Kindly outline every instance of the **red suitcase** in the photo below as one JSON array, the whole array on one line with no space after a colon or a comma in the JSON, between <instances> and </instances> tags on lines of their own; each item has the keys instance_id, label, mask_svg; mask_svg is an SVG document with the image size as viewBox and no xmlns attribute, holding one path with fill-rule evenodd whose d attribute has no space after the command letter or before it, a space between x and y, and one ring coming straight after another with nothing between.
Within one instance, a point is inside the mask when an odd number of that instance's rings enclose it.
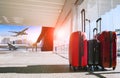
<instances>
[{"instance_id":1,"label":"red suitcase","mask_svg":"<svg viewBox=\"0 0 120 78\"><path fill-rule=\"evenodd\" d=\"M86 67L88 63L87 62L87 41L86 36L84 32L76 31L78 32L73 32L70 37L69 48L69 62L70 66L74 67L72 68L75 69L77 67Z\"/></svg>"},{"instance_id":2,"label":"red suitcase","mask_svg":"<svg viewBox=\"0 0 120 78\"><path fill-rule=\"evenodd\" d=\"M117 52L116 48L117 50L116 46L117 48L116 43L117 45L116 41L117 37L116 38L116 33L113 31L103 31L103 32L98 34L96 37L97 37L100 42L100 66L101 66L104 68L102 69L107 68L111 68L112 66L113 70L117 67L116 66L117 62L116 63L117 59L117 57L116 50ZM98 22L100 22L100 29L99 27L100 31L101 32L101 18L99 18L96 22L97 24L97 28L98 26Z\"/></svg>"},{"instance_id":3,"label":"red suitcase","mask_svg":"<svg viewBox=\"0 0 120 78\"><path fill-rule=\"evenodd\" d=\"M101 53L100 56L101 60L100 58L101 62L100 60L100 65L104 68L108 68L112 67L113 69L114 70L116 66L117 61L116 63L117 59L116 56L117 58L116 49L116 33L112 31L105 31L101 33L98 37L98 39L100 42L101 43L100 48Z\"/></svg>"}]
</instances>

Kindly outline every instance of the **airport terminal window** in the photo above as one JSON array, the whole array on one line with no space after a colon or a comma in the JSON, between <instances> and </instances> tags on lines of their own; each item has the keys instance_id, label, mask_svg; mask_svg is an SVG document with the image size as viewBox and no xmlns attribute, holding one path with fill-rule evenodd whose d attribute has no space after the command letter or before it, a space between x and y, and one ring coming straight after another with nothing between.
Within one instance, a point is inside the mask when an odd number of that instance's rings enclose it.
<instances>
[{"instance_id":1,"label":"airport terminal window","mask_svg":"<svg viewBox=\"0 0 120 78\"><path fill-rule=\"evenodd\" d=\"M119 20L120 16L120 1L118 0L92 0L94 1L90 0L85 0L84 2L80 7L81 8L85 8L86 10L86 19L89 19L91 21L90 24L91 28L90 33L91 34L90 38L93 38L93 28L97 27L96 26L96 18L97 20L100 16L102 19L101 26L101 30L104 31L106 30L111 31L115 31L116 29L120 29L120 24ZM89 24L86 20L86 27L87 39L89 39ZM120 50L120 36L117 32L117 45ZM84 7L83 5L84 4Z\"/></svg>"},{"instance_id":2,"label":"airport terminal window","mask_svg":"<svg viewBox=\"0 0 120 78\"><path fill-rule=\"evenodd\" d=\"M110 9L112 10L101 16L102 18L102 30L110 30L115 31L115 29L120 29L119 26L120 28L120 21L119 23L120 13L120 5L118 6L114 9Z\"/></svg>"},{"instance_id":3,"label":"airport terminal window","mask_svg":"<svg viewBox=\"0 0 120 78\"><path fill-rule=\"evenodd\" d=\"M120 30L119 32L120 28L120 24L119 20L120 16L120 5L116 6L116 8L112 9L110 9L112 10L108 12L102 16L102 22L103 20L102 25L102 30L106 30L115 31L117 32L117 47L118 51L120 51ZM117 30L118 30L119 31L117 31Z\"/></svg>"}]
</instances>

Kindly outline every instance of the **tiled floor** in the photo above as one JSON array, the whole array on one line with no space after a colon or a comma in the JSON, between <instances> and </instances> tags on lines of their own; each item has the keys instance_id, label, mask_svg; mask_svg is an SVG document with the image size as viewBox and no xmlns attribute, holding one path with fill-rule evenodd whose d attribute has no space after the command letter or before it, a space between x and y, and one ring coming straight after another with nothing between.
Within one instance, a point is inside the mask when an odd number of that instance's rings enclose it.
<instances>
[{"instance_id":1,"label":"tiled floor","mask_svg":"<svg viewBox=\"0 0 120 78\"><path fill-rule=\"evenodd\" d=\"M35 52L19 51L9 52L0 51L0 78L107 78L119 78L120 76L120 61L119 57L117 61L118 63L116 69L117 70L108 69L108 71L98 71L94 72L84 71L79 71L75 72L69 68L68 54L58 54L51 52Z\"/></svg>"}]
</instances>

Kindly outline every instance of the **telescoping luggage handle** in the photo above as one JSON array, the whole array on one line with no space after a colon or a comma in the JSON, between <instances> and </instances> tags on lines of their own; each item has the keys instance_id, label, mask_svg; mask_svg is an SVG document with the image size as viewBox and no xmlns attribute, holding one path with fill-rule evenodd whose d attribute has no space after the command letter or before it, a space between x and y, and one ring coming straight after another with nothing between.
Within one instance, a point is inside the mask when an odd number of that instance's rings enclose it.
<instances>
[{"instance_id":1,"label":"telescoping luggage handle","mask_svg":"<svg viewBox=\"0 0 120 78\"><path fill-rule=\"evenodd\" d=\"M90 32L91 28L90 21L89 19L85 19L85 21L88 21L89 25L89 41L91 36Z\"/></svg>"},{"instance_id":2,"label":"telescoping luggage handle","mask_svg":"<svg viewBox=\"0 0 120 78\"><path fill-rule=\"evenodd\" d=\"M82 9L81 12L81 21L82 27L82 32L81 31L79 38L80 40L79 41L79 45L81 48L79 52L79 59L78 57L79 61L79 66L83 65L82 64L82 56L84 56L84 47L83 49L84 45L83 38L83 33L82 33L83 31L84 33L85 31L85 9Z\"/></svg>"},{"instance_id":3,"label":"telescoping luggage handle","mask_svg":"<svg viewBox=\"0 0 120 78\"><path fill-rule=\"evenodd\" d=\"M81 21L82 27L82 31L85 32L85 9L82 9L81 12Z\"/></svg>"},{"instance_id":4,"label":"telescoping luggage handle","mask_svg":"<svg viewBox=\"0 0 120 78\"><path fill-rule=\"evenodd\" d=\"M96 28L100 30L99 31L100 34L101 32L101 22L102 18L98 18L96 21ZM99 26L99 28L97 27ZM99 25L98 24L99 22ZM98 31L97 32L98 34Z\"/></svg>"},{"instance_id":5,"label":"telescoping luggage handle","mask_svg":"<svg viewBox=\"0 0 120 78\"><path fill-rule=\"evenodd\" d=\"M93 39L95 35L95 30L97 35L98 34L98 30L99 29L95 28L93 30ZM95 38L96 38L96 37L95 36Z\"/></svg>"}]
</instances>

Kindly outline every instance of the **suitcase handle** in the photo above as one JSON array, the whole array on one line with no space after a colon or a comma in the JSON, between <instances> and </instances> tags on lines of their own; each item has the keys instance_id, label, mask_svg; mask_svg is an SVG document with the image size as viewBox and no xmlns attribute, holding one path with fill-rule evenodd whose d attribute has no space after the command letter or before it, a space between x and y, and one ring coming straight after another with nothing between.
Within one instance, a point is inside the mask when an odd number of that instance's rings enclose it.
<instances>
[{"instance_id":1,"label":"suitcase handle","mask_svg":"<svg viewBox=\"0 0 120 78\"><path fill-rule=\"evenodd\" d=\"M99 18L95 21L98 22L102 20L102 18Z\"/></svg>"},{"instance_id":2,"label":"suitcase handle","mask_svg":"<svg viewBox=\"0 0 120 78\"><path fill-rule=\"evenodd\" d=\"M82 27L82 31L85 32L85 9L82 9L81 12L81 21Z\"/></svg>"},{"instance_id":3,"label":"suitcase handle","mask_svg":"<svg viewBox=\"0 0 120 78\"><path fill-rule=\"evenodd\" d=\"M98 29L96 28L94 28L93 31L93 39L95 35L94 31L95 32L96 30L96 35L98 33Z\"/></svg>"},{"instance_id":4,"label":"suitcase handle","mask_svg":"<svg viewBox=\"0 0 120 78\"><path fill-rule=\"evenodd\" d=\"M98 22L99 24L99 31L101 34L101 22L102 18L98 18L96 21L96 27L98 30Z\"/></svg>"},{"instance_id":5,"label":"suitcase handle","mask_svg":"<svg viewBox=\"0 0 120 78\"><path fill-rule=\"evenodd\" d=\"M89 25L89 39L90 41L91 34L90 33L91 27L90 22L92 22L88 19L84 19L87 21L88 21Z\"/></svg>"}]
</instances>

